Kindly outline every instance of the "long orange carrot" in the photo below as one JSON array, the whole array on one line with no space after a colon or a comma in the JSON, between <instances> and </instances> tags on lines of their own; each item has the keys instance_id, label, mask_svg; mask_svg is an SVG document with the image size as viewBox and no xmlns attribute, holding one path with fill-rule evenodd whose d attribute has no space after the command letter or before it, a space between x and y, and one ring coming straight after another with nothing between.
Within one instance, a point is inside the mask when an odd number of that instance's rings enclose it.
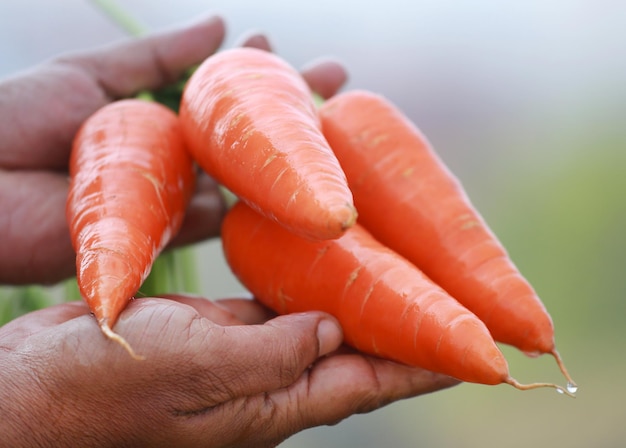
<instances>
[{"instance_id":1,"label":"long orange carrot","mask_svg":"<svg viewBox=\"0 0 626 448\"><path fill-rule=\"evenodd\" d=\"M418 129L393 105L383 97L369 92L356 90L341 94L326 102L320 110L324 133L346 173L359 214L359 222L383 243L409 259L433 280L478 316L487 326L497 341L513 345L529 354L550 353L554 356L568 381L574 385L555 347L553 323L547 311L531 286L514 265L504 248L471 203L459 182L441 160Z\"/></svg>"},{"instance_id":2,"label":"long orange carrot","mask_svg":"<svg viewBox=\"0 0 626 448\"><path fill-rule=\"evenodd\" d=\"M215 54L204 61L191 77L185 88L180 109L180 118L188 146L194 158L205 171L254 208L286 226L291 230L313 239L336 238L355 222L356 214L345 176L322 134L318 116L309 88L298 72L275 54L252 48L233 48Z\"/></svg>"},{"instance_id":3,"label":"long orange carrot","mask_svg":"<svg viewBox=\"0 0 626 448\"><path fill-rule=\"evenodd\" d=\"M346 342L360 351L449 375L464 381L487 384L508 383L521 389L549 386L564 391L556 385L544 383L521 385L509 375L507 363L484 324L473 314L431 281L409 262L377 241L363 228L357 224L338 239L323 241L312 241L297 236L240 202L228 212L223 224L222 239L225 256L234 273L259 301L281 314L311 310L322 310L335 316L343 327Z\"/></svg>"},{"instance_id":4,"label":"long orange carrot","mask_svg":"<svg viewBox=\"0 0 626 448\"><path fill-rule=\"evenodd\" d=\"M148 274L156 257L180 228L187 204L191 196L195 180L192 161L184 145L177 115L160 104L130 99L111 103L95 113L84 123L75 139L70 160L70 174L71 180L66 211L73 245L77 254L77 281L82 296L89 306L104 333L121 344L134 355L129 345L112 330L118 316L138 290Z\"/></svg>"}]
</instances>

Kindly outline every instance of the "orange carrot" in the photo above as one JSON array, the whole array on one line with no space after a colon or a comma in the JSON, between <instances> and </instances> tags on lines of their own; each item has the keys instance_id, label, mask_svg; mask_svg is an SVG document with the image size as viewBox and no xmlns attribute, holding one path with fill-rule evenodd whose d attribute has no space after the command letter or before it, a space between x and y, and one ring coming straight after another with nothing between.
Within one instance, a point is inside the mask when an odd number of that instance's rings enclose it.
<instances>
[{"instance_id":1,"label":"orange carrot","mask_svg":"<svg viewBox=\"0 0 626 448\"><path fill-rule=\"evenodd\" d=\"M180 118L187 144L194 158L205 171L252 207L281 223L293 231L313 239L336 238L356 221L356 213L345 176L321 132L321 127L311 92L299 73L275 54L252 48L233 48L212 55L193 73L184 90L180 110Z\"/></svg>"},{"instance_id":2,"label":"orange carrot","mask_svg":"<svg viewBox=\"0 0 626 448\"><path fill-rule=\"evenodd\" d=\"M121 312L136 293L149 273L155 259L180 228L195 181L192 161L184 146L178 118L172 111L159 104L130 99L111 103L94 113L83 125L75 138L70 161L70 174L71 180L66 211L73 245L76 252L77 280L81 295L88 304L104 334L122 344L134 356L131 348L112 328Z\"/></svg>"},{"instance_id":3,"label":"orange carrot","mask_svg":"<svg viewBox=\"0 0 626 448\"><path fill-rule=\"evenodd\" d=\"M528 354L550 353L554 356L567 380L574 385L555 347L553 323L544 306L529 283L513 264L504 248L471 203L459 182L441 160L418 129L393 105L384 98L369 92L357 90L340 94L324 104L320 110L324 133L346 173L359 215L359 222L384 244L403 255L479 317L487 326L496 340L515 346Z\"/></svg>"},{"instance_id":4,"label":"orange carrot","mask_svg":"<svg viewBox=\"0 0 626 448\"><path fill-rule=\"evenodd\" d=\"M234 273L257 299L280 314L313 310L325 311L335 316L342 326L346 342L362 352L446 374L463 381L487 384L508 383L521 389L549 386L563 391L559 386L545 383L522 385L510 376L507 363L484 324L474 315L424 275L412 264L376 240L358 224L349 229L338 240L314 241L299 237L240 202L231 209L223 222L222 239L225 256Z\"/></svg>"}]
</instances>

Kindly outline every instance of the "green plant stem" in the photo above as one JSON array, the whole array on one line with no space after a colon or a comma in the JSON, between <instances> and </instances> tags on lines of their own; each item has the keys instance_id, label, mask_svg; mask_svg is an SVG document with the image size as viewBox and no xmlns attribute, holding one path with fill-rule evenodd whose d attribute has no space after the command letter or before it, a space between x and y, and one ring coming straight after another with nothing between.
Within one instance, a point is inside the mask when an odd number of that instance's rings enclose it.
<instances>
[{"instance_id":1,"label":"green plant stem","mask_svg":"<svg viewBox=\"0 0 626 448\"><path fill-rule=\"evenodd\" d=\"M52 303L51 297L46 293L43 287L36 285L30 285L19 289L20 307L23 314L50 306Z\"/></svg>"},{"instance_id":2,"label":"green plant stem","mask_svg":"<svg viewBox=\"0 0 626 448\"><path fill-rule=\"evenodd\" d=\"M313 100L315 104L318 108L322 106L323 105L325 101L323 97L317 93L315 92L313 92L312 97L313 95Z\"/></svg>"},{"instance_id":3,"label":"green plant stem","mask_svg":"<svg viewBox=\"0 0 626 448\"><path fill-rule=\"evenodd\" d=\"M16 300L11 296L3 291L2 293L2 297L0 297L0 326L4 325L16 317L15 306Z\"/></svg>"},{"instance_id":4,"label":"green plant stem","mask_svg":"<svg viewBox=\"0 0 626 448\"><path fill-rule=\"evenodd\" d=\"M185 247L174 252L175 265L177 266L178 275L180 282L181 289L186 292L191 293L200 293L200 287L196 270L197 263L196 262L195 250L190 247Z\"/></svg>"},{"instance_id":5,"label":"green plant stem","mask_svg":"<svg viewBox=\"0 0 626 448\"><path fill-rule=\"evenodd\" d=\"M168 258L171 257L171 253L167 252L157 258L153 264L150 273L139 290L142 296L155 296L166 292L170 292L171 283L170 279L171 275Z\"/></svg>"},{"instance_id":6,"label":"green plant stem","mask_svg":"<svg viewBox=\"0 0 626 448\"><path fill-rule=\"evenodd\" d=\"M77 284L76 277L72 277L74 278L69 279L64 282L64 297L65 301L72 301L81 300L82 298Z\"/></svg>"},{"instance_id":7,"label":"green plant stem","mask_svg":"<svg viewBox=\"0 0 626 448\"><path fill-rule=\"evenodd\" d=\"M155 101L155 97L153 93L153 92L145 90L140 92L134 97L140 100L148 101L149 102L153 102Z\"/></svg>"},{"instance_id":8,"label":"green plant stem","mask_svg":"<svg viewBox=\"0 0 626 448\"><path fill-rule=\"evenodd\" d=\"M113 0L91 0L92 3L111 19L113 23L114 23L130 35L136 37L146 34L148 31L147 27L139 23L135 18L130 15Z\"/></svg>"}]
</instances>

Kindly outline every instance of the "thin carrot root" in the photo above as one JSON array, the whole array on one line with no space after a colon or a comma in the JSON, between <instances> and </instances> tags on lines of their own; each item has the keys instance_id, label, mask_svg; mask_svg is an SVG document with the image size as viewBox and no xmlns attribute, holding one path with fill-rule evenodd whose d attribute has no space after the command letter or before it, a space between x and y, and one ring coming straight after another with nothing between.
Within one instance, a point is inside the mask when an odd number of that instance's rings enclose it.
<instances>
[{"instance_id":1,"label":"thin carrot root","mask_svg":"<svg viewBox=\"0 0 626 448\"><path fill-rule=\"evenodd\" d=\"M121 336L113 331L108 324L105 322L100 324L100 327L105 336L110 339L122 346L130 355L133 359L138 360L144 360L145 358L144 356L136 354L128 342Z\"/></svg>"},{"instance_id":2,"label":"thin carrot root","mask_svg":"<svg viewBox=\"0 0 626 448\"><path fill-rule=\"evenodd\" d=\"M568 372L566 368L562 358L558 351L555 348L551 353L554 357L560 370L566 379L567 381L567 390L572 393L576 393L578 389L576 382L572 378Z\"/></svg>"},{"instance_id":3,"label":"thin carrot root","mask_svg":"<svg viewBox=\"0 0 626 448\"><path fill-rule=\"evenodd\" d=\"M547 387L554 388L558 393L566 395L570 397L575 398L574 392L571 392L569 388L563 388L563 387L553 383L536 383L524 384L520 383L512 377L508 377L505 382L520 390L529 390L539 388Z\"/></svg>"}]
</instances>

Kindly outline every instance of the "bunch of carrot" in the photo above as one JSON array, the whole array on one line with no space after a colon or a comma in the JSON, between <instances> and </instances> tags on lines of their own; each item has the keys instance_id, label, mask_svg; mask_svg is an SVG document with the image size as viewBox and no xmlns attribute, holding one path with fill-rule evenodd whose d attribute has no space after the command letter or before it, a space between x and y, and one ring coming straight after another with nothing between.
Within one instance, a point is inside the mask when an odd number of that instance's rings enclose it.
<instances>
[{"instance_id":1,"label":"bunch of carrot","mask_svg":"<svg viewBox=\"0 0 626 448\"><path fill-rule=\"evenodd\" d=\"M413 124L386 99L365 91L343 92L317 108L310 90L297 71L278 56L260 50L240 48L222 51L208 58L191 76L181 97L179 118L158 105L131 100L116 103L95 114L77 135L71 166L72 183L67 211L77 256L77 273L81 291L107 335L123 342L111 329L120 312L140 287L155 258L179 229L193 186L194 162L241 199L224 218L222 239L225 256L235 275L261 302L280 313L319 309L335 315L344 328L346 342L363 352L444 373L464 381L488 384L508 383L520 389L548 386L572 395L576 388L555 348L553 324L542 303L468 199L461 186ZM529 354L552 353L568 382L568 388L546 383L521 384L510 376L507 363L496 342L511 344Z\"/></svg>"}]
</instances>

